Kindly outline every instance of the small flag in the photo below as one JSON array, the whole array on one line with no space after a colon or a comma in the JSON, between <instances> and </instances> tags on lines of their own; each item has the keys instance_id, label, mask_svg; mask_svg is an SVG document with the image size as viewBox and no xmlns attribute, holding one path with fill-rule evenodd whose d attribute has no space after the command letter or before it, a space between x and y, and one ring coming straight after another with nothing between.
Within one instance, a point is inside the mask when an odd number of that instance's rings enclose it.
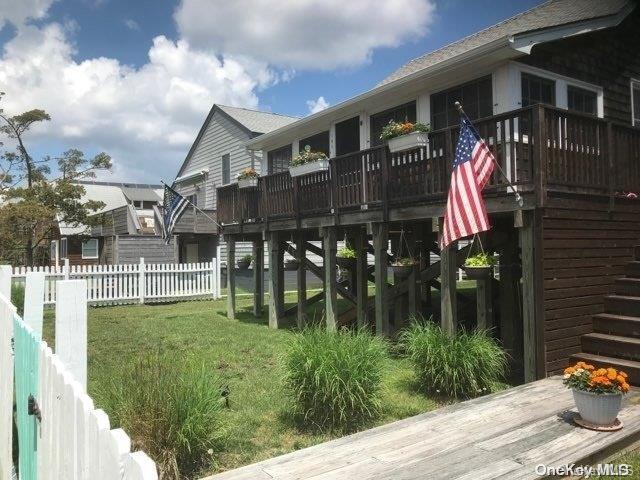
<instances>
[{"instance_id":1,"label":"small flag","mask_svg":"<svg viewBox=\"0 0 640 480\"><path fill-rule=\"evenodd\" d=\"M447 202L444 217L444 224L440 242L442 249L458 239L480 232L490 229L486 208L481 192L493 172L495 159L486 144L480 137L468 118L463 114L461 118L461 128L456 150Z\"/></svg>"},{"instance_id":2,"label":"small flag","mask_svg":"<svg viewBox=\"0 0 640 480\"><path fill-rule=\"evenodd\" d=\"M189 201L171 188L165 184L164 190L163 213L163 221L162 236L166 244L169 244L171 239L172 233L176 223L188 205Z\"/></svg>"}]
</instances>

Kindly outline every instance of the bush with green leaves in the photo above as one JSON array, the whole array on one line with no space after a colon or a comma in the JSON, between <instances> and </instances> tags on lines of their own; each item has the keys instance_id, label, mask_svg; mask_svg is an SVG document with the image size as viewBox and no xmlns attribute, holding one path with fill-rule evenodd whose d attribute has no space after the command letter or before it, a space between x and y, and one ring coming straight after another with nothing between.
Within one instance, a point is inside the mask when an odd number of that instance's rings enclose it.
<instances>
[{"instance_id":1,"label":"bush with green leaves","mask_svg":"<svg viewBox=\"0 0 640 480\"><path fill-rule=\"evenodd\" d=\"M355 259L357 256L356 250L346 244L345 246L337 250L337 257L341 258L350 259Z\"/></svg>"},{"instance_id":2,"label":"bush with green leaves","mask_svg":"<svg viewBox=\"0 0 640 480\"><path fill-rule=\"evenodd\" d=\"M306 328L294 337L289 345L284 358L285 384L288 391L293 400L293 412L295 417L317 430L341 430L348 431L365 424L379 415L381 410L381 382L384 362L387 354L387 347L384 341L365 330L353 331L329 331L321 327Z\"/></svg>"},{"instance_id":3,"label":"bush with green leaves","mask_svg":"<svg viewBox=\"0 0 640 480\"><path fill-rule=\"evenodd\" d=\"M25 286L22 284L13 284L11 288L11 300L12 304L16 307L19 314L22 315L23 313L24 302L25 290Z\"/></svg>"},{"instance_id":4,"label":"bush with green leaves","mask_svg":"<svg viewBox=\"0 0 640 480\"><path fill-rule=\"evenodd\" d=\"M469 398L489 393L505 376L508 364L506 353L486 331L477 330L471 331L461 330L452 335L448 335L439 326L432 323L415 320L401 335L401 342L407 355L415 369L420 388L427 393L443 395L452 398Z\"/></svg>"},{"instance_id":5,"label":"bush with green leaves","mask_svg":"<svg viewBox=\"0 0 640 480\"><path fill-rule=\"evenodd\" d=\"M147 453L156 461L162 479L174 479L193 478L202 468L210 466L214 459L213 454L221 450L224 440L224 428L221 420L223 404L220 383L211 371L204 367L183 359L177 355L156 353L142 356L132 365L115 374L111 384L96 392L97 404L107 412L115 426L123 428L130 436L135 447Z\"/></svg>"}]
</instances>

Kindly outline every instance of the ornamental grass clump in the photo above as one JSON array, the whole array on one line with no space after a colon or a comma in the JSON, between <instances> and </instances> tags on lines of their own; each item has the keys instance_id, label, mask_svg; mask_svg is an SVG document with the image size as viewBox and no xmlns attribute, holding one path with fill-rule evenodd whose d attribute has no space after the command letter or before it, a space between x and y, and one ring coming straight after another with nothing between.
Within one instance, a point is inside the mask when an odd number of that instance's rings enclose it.
<instances>
[{"instance_id":1,"label":"ornamental grass clump","mask_svg":"<svg viewBox=\"0 0 640 480\"><path fill-rule=\"evenodd\" d=\"M365 424L379 415L381 411L381 382L384 363L387 351L385 343L365 330L332 332L320 327L306 329L296 335L289 345L284 357L285 385L293 401L293 414L297 420L316 430L338 430L349 431Z\"/></svg>"},{"instance_id":2,"label":"ornamental grass clump","mask_svg":"<svg viewBox=\"0 0 640 480\"><path fill-rule=\"evenodd\" d=\"M112 383L97 392L98 405L108 413L113 423L112 428L121 427L130 435L134 447L148 453L155 461L162 479L173 479L194 478L199 471L213 463L214 453L221 450L224 440L224 431L221 420L223 404L221 397L221 386L215 376L201 365L197 365L172 354L143 355L132 365L115 375Z\"/></svg>"},{"instance_id":3,"label":"ornamental grass clump","mask_svg":"<svg viewBox=\"0 0 640 480\"><path fill-rule=\"evenodd\" d=\"M400 335L401 342L408 357L414 366L419 386L424 392L459 399L469 398L489 393L505 376L507 368L506 352L484 331L477 330L471 331L461 330L452 335L446 334L439 326L429 322L423 323L415 321Z\"/></svg>"}]
</instances>

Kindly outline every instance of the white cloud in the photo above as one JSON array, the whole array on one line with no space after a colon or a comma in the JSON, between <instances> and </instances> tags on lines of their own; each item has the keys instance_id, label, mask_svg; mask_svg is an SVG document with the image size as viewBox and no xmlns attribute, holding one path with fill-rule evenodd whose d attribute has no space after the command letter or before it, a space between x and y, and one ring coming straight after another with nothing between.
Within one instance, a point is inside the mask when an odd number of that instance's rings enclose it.
<instances>
[{"instance_id":1,"label":"white cloud","mask_svg":"<svg viewBox=\"0 0 640 480\"><path fill-rule=\"evenodd\" d=\"M15 26L19 26L29 19L40 19L46 16L47 11L54 0L0 0L0 29L7 22L14 24Z\"/></svg>"},{"instance_id":2,"label":"white cloud","mask_svg":"<svg viewBox=\"0 0 640 480\"><path fill-rule=\"evenodd\" d=\"M237 54L246 54L250 52L253 57L279 67L289 68L326 70L360 65L368 61L374 49L381 47L394 47L425 34L433 20L435 7L433 0L384 0L373 2L369 0L281 0L277 2L271 0L183 0L174 14L181 35L196 47Z\"/></svg>"},{"instance_id":3,"label":"white cloud","mask_svg":"<svg viewBox=\"0 0 640 480\"><path fill-rule=\"evenodd\" d=\"M124 20L124 25L129 29L134 31L138 31L140 30L140 26L139 25L135 20L129 18Z\"/></svg>"},{"instance_id":4,"label":"white cloud","mask_svg":"<svg viewBox=\"0 0 640 480\"><path fill-rule=\"evenodd\" d=\"M324 110L330 106L329 102L325 100L324 96L319 96L316 100L311 99L306 101L307 106L310 114L313 114Z\"/></svg>"},{"instance_id":5,"label":"white cloud","mask_svg":"<svg viewBox=\"0 0 640 480\"><path fill-rule=\"evenodd\" d=\"M78 61L74 59L74 48L63 25L52 23L40 28L28 24L19 28L16 37L5 44L0 60L0 84L6 93L2 103L5 112L17 113L34 108L44 108L53 119L30 133L29 141L33 148L40 150L51 144L80 147L88 151L105 150L114 157L114 176L124 179L153 182L174 175L213 102L253 108L258 107L257 91L276 81L276 76L262 63L228 55L217 56L194 49L184 40L175 42L162 36L155 37L149 52L149 61L138 69L122 64L116 59L102 57Z\"/></svg>"}]
</instances>

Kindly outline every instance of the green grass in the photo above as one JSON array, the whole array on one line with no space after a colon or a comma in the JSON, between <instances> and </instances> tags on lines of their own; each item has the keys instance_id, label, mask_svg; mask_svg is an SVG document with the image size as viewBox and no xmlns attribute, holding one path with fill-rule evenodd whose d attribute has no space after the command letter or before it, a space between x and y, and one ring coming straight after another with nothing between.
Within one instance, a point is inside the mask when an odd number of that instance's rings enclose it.
<instances>
[{"instance_id":1,"label":"green grass","mask_svg":"<svg viewBox=\"0 0 640 480\"><path fill-rule=\"evenodd\" d=\"M228 385L230 392L230 409L223 409L222 416L227 432L222 450L199 475L208 474L237 467L331 439L335 434L310 432L298 429L290 414L291 408L283 384L282 354L295 333L285 329L268 329L266 313L256 320L251 313L252 298L239 297L237 318L234 322L226 319L226 300L188 302L142 306L98 307L89 309L88 340L89 394L97 393L144 354L156 352L160 348L186 358L196 359L213 372L223 385ZM438 403L418 391L411 366L406 359L388 358L384 360L382 384L382 410L379 418L363 428L382 424L436 408ZM44 329L45 339L53 344L53 312L48 309ZM321 318L322 302L309 314ZM286 295L287 305L295 303L296 295ZM98 402L98 407L109 407Z\"/></svg>"},{"instance_id":2,"label":"green grass","mask_svg":"<svg viewBox=\"0 0 640 480\"><path fill-rule=\"evenodd\" d=\"M619 465L624 464L629 465L631 471L628 477L605 475L600 475L592 477L594 479L603 480L608 479L606 480L625 478L640 478L640 450L632 450L616 456L612 459L600 463L610 463L614 465Z\"/></svg>"}]
</instances>

